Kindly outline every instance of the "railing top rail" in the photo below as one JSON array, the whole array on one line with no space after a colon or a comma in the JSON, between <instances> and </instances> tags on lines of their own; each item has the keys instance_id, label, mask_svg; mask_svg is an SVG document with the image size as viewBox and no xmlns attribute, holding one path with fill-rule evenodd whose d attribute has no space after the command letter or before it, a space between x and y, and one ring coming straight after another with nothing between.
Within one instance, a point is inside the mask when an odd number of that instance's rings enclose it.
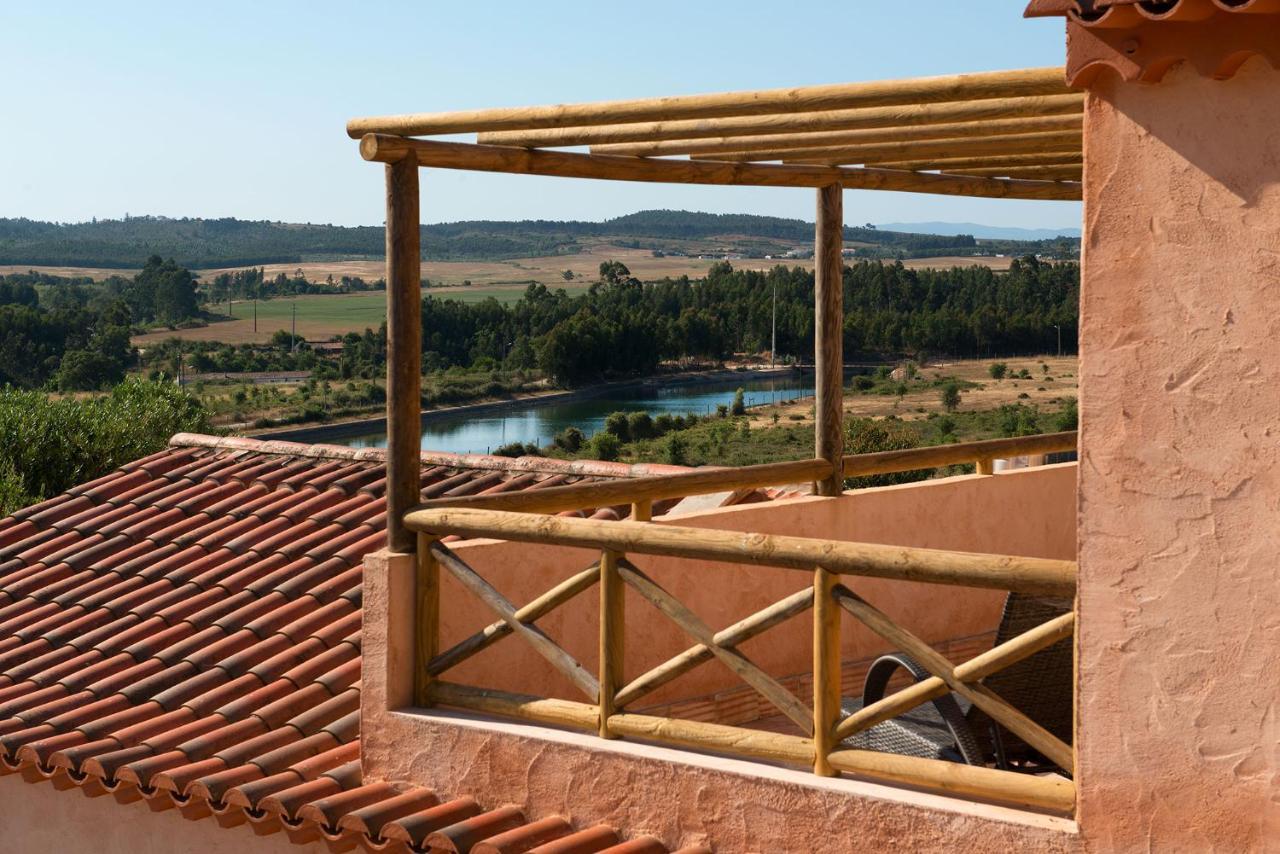
<instances>
[{"instance_id":1,"label":"railing top rail","mask_svg":"<svg viewBox=\"0 0 1280 854\"><path fill-rule=\"evenodd\" d=\"M1074 561L926 549L778 535L743 533L651 523L613 522L468 508L442 508L413 510L404 517L407 528L436 535L458 535L650 555L669 556L812 571L816 566L838 574L1004 590L1043 595L1074 596L1077 565Z\"/></svg>"},{"instance_id":2,"label":"railing top rail","mask_svg":"<svg viewBox=\"0 0 1280 854\"><path fill-rule=\"evenodd\" d=\"M414 511L455 507L537 513L547 513L690 496L726 491L809 482L828 477L831 464L820 458L739 467L699 469L677 474L581 483L513 493L432 499L417 506ZM851 476L900 472L1006 457L1074 450L1077 442L1076 431L1000 439L843 457L843 474Z\"/></svg>"}]
</instances>

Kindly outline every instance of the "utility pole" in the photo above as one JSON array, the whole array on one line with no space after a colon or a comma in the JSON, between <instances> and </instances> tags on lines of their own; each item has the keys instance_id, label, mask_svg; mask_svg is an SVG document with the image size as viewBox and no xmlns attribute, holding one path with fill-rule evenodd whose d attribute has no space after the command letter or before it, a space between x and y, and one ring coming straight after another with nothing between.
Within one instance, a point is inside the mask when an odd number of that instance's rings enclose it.
<instances>
[{"instance_id":1,"label":"utility pole","mask_svg":"<svg viewBox=\"0 0 1280 854\"><path fill-rule=\"evenodd\" d=\"M1062 351L1061 328L1060 324L1054 324L1055 328L1057 331L1057 354L1060 359L1062 355Z\"/></svg>"},{"instance_id":2,"label":"utility pole","mask_svg":"<svg viewBox=\"0 0 1280 854\"><path fill-rule=\"evenodd\" d=\"M770 368L775 367L776 357L776 321L777 299L777 282L776 277L773 283L772 300L772 320L771 343L771 351Z\"/></svg>"}]
</instances>

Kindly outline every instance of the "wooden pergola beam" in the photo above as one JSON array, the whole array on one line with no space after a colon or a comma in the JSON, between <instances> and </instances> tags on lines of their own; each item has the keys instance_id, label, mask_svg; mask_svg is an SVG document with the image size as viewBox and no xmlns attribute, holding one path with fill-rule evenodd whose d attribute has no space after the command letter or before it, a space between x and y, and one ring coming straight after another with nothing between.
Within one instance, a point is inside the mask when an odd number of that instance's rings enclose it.
<instances>
[{"instance_id":1,"label":"wooden pergola beam","mask_svg":"<svg viewBox=\"0 0 1280 854\"><path fill-rule=\"evenodd\" d=\"M906 160L884 159L871 162L875 168L893 170L959 170L992 168L1013 169L1025 167L1073 165L1083 165L1083 155L1079 152L1044 152L1035 154L1016 154L949 158L941 157L930 159ZM797 165L817 165L838 166L849 161L843 158L796 158L785 162Z\"/></svg>"},{"instance_id":2,"label":"wooden pergola beam","mask_svg":"<svg viewBox=\"0 0 1280 854\"><path fill-rule=\"evenodd\" d=\"M934 175L882 169L844 169L826 166L762 164L687 160L664 160L526 149L422 140L371 133L361 139L360 150L365 160L390 163L412 156L420 167L593 179L682 184L793 187L819 188L837 183L846 189L870 189L981 197L1044 200L1080 200L1080 187L1058 182L1004 180L966 176Z\"/></svg>"},{"instance_id":3,"label":"wooden pergola beam","mask_svg":"<svg viewBox=\"0 0 1280 854\"><path fill-rule=\"evenodd\" d=\"M839 158L844 163L871 163L888 160L917 160L933 156L946 158L987 155L1002 156L1049 152L1081 152L1083 144L1081 131L1051 132L1018 134L977 138L955 138L859 145L839 145L824 147L795 147L758 151L723 152L692 156L696 160L757 161L794 160L798 158Z\"/></svg>"},{"instance_id":4,"label":"wooden pergola beam","mask_svg":"<svg viewBox=\"0 0 1280 854\"><path fill-rule=\"evenodd\" d=\"M508 130L526 130L592 125L805 112L810 111L1066 94L1072 91L1066 84L1064 69L1055 67L884 81L604 102L358 118L348 122L347 133L354 139L373 132L408 136Z\"/></svg>"},{"instance_id":5,"label":"wooden pergola beam","mask_svg":"<svg viewBox=\"0 0 1280 854\"><path fill-rule=\"evenodd\" d=\"M601 145L591 146L591 153L638 156L699 155L720 152L766 151L777 149L862 145L945 139L980 139L1031 133L1082 133L1083 116L1068 115L985 121L823 132L737 136Z\"/></svg>"},{"instance_id":6,"label":"wooden pergola beam","mask_svg":"<svg viewBox=\"0 0 1280 854\"><path fill-rule=\"evenodd\" d=\"M1025 167L986 167L965 169L957 174L973 175L980 177L1003 177L1033 180L1054 180L1081 181L1083 176L1082 166L1077 164L1058 164L1054 165Z\"/></svg>"},{"instance_id":7,"label":"wooden pergola beam","mask_svg":"<svg viewBox=\"0 0 1280 854\"><path fill-rule=\"evenodd\" d=\"M928 104L911 104L880 107L723 118L599 125L526 131L493 131L480 133L477 141L484 144L530 147L556 147L827 131L911 127L938 124L1005 120L1018 118L1083 115L1083 95L1073 94L989 99Z\"/></svg>"}]
</instances>

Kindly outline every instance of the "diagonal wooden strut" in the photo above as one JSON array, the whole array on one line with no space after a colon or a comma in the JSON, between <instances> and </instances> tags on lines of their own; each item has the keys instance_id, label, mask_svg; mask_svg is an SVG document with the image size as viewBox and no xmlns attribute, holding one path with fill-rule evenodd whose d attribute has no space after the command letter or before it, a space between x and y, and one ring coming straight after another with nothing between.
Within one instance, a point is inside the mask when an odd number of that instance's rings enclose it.
<instances>
[{"instance_id":1,"label":"diagonal wooden strut","mask_svg":"<svg viewBox=\"0 0 1280 854\"><path fill-rule=\"evenodd\" d=\"M599 579L599 564L594 564L548 590L514 612L515 619L521 623L530 625L593 586ZM431 676L438 676L513 633L511 626L504 620L498 620L436 656L428 662L426 669Z\"/></svg>"},{"instance_id":2,"label":"diagonal wooden strut","mask_svg":"<svg viewBox=\"0 0 1280 854\"><path fill-rule=\"evenodd\" d=\"M923 641L895 624L889 617L859 597L845 586L839 584L833 592L841 606L877 634L914 658L935 676L943 680L950 690L967 698L972 703L1069 773L1073 770L1073 749L981 684L969 684L956 677L956 668L951 662Z\"/></svg>"},{"instance_id":3,"label":"diagonal wooden strut","mask_svg":"<svg viewBox=\"0 0 1280 854\"><path fill-rule=\"evenodd\" d=\"M598 680L581 666L577 661L536 626L528 625L517 618L515 606L449 549L438 542L429 547L432 554L441 566L445 568L466 587L499 615L512 631L524 638L538 652L579 688L593 702L598 701L599 687Z\"/></svg>"},{"instance_id":4,"label":"diagonal wooden strut","mask_svg":"<svg viewBox=\"0 0 1280 854\"><path fill-rule=\"evenodd\" d=\"M1070 637L1074 629L1075 614L1071 611L1015 637L953 668L955 677L964 683L972 683L1025 659L1063 639ZM903 714L918 706L947 694L951 690L945 681L935 675L900 690L864 707L841 721L836 728L835 737L838 741Z\"/></svg>"},{"instance_id":5,"label":"diagonal wooden strut","mask_svg":"<svg viewBox=\"0 0 1280 854\"><path fill-rule=\"evenodd\" d=\"M669 618L730 669L772 703L808 735L812 735L813 728L812 713L802 702L735 648L723 646L717 642L711 629L691 611L629 561L621 558L618 563L618 571L624 581Z\"/></svg>"},{"instance_id":6,"label":"diagonal wooden strut","mask_svg":"<svg viewBox=\"0 0 1280 854\"><path fill-rule=\"evenodd\" d=\"M802 590L761 610L714 634L712 638L716 645L724 649L732 649L812 607L813 593L812 588ZM698 643L638 677L618 692L615 701L618 707L622 708L716 657L707 645Z\"/></svg>"}]
</instances>

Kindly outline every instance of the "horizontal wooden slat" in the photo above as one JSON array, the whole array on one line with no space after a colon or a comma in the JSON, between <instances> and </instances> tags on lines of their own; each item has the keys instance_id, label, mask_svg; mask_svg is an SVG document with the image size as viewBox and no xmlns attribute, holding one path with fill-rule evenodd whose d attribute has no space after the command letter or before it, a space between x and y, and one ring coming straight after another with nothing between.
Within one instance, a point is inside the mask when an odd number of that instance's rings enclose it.
<instances>
[{"instance_id":1,"label":"horizontal wooden slat","mask_svg":"<svg viewBox=\"0 0 1280 854\"><path fill-rule=\"evenodd\" d=\"M846 163L874 163L891 160L912 160L932 157L949 158L986 156L996 158L1054 151L1077 153L1082 152L1083 140L1080 131L1032 133L974 138L957 138L855 145L836 145L824 147L798 147L736 152L726 151L692 156L694 160L761 161L830 158Z\"/></svg>"},{"instance_id":2,"label":"horizontal wooden slat","mask_svg":"<svg viewBox=\"0 0 1280 854\"><path fill-rule=\"evenodd\" d=\"M1060 180L1081 181L1083 176L1083 166L1076 164L1059 164L1055 165L1022 167L989 167L964 169L952 174L965 174L983 177L1006 177L1033 180Z\"/></svg>"},{"instance_id":3,"label":"horizontal wooden slat","mask_svg":"<svg viewBox=\"0 0 1280 854\"><path fill-rule=\"evenodd\" d=\"M420 140L371 133L361 140L360 150L364 159L377 162L395 162L413 156L421 167L608 180L682 184L794 187L815 188L838 184L847 189L884 190L944 195L1041 200L1079 200L1080 190L1054 182L1018 181L957 176L925 175L893 170L869 169L839 169L834 167L664 160L560 152Z\"/></svg>"},{"instance_id":4,"label":"horizontal wooden slat","mask_svg":"<svg viewBox=\"0 0 1280 854\"><path fill-rule=\"evenodd\" d=\"M1041 68L909 79L615 101L357 118L348 122L347 133L354 139L371 132L409 136L507 130L523 130L605 124L801 112L816 110L959 101L1070 93L1063 68Z\"/></svg>"},{"instance_id":5,"label":"horizontal wooden slat","mask_svg":"<svg viewBox=\"0 0 1280 854\"><path fill-rule=\"evenodd\" d=\"M1078 437L1076 430L1058 433L987 440L950 445L943 445L905 450L846 456L844 460L844 475L851 477L900 472L974 462L981 459L997 459L1077 450Z\"/></svg>"},{"instance_id":6,"label":"horizontal wooden slat","mask_svg":"<svg viewBox=\"0 0 1280 854\"><path fill-rule=\"evenodd\" d=\"M690 558L721 562L778 567L811 572L816 565L841 574L1065 596L1074 595L1076 564L1071 561L923 549L763 534L742 533L651 523L594 520L461 508L415 510L404 517L410 529L442 535L450 534L633 553Z\"/></svg>"},{"instance_id":7,"label":"horizontal wooden slat","mask_svg":"<svg viewBox=\"0 0 1280 854\"><path fill-rule=\"evenodd\" d=\"M428 695L433 703L504 717L508 717L591 732L598 731L598 706L564 700L552 699L488 689L477 688L434 679L427 687Z\"/></svg>"},{"instance_id":8,"label":"horizontal wooden slat","mask_svg":"<svg viewBox=\"0 0 1280 854\"><path fill-rule=\"evenodd\" d=\"M620 712L610 718L610 726L613 732L619 735L675 746L803 765L812 765L814 754L812 740L808 738L723 725Z\"/></svg>"},{"instance_id":9,"label":"horizontal wooden slat","mask_svg":"<svg viewBox=\"0 0 1280 854\"><path fill-rule=\"evenodd\" d=\"M973 797L1064 813L1072 812L1075 802L1075 787L1072 781L1056 776L1037 776L937 760L864 750L838 750L829 755L828 760L835 769L870 778L924 788L964 797Z\"/></svg>"},{"instance_id":10,"label":"horizontal wooden slat","mask_svg":"<svg viewBox=\"0 0 1280 854\"><path fill-rule=\"evenodd\" d=\"M913 127L727 137L601 145L592 146L591 153L636 156L702 155L722 152L740 152L834 146L841 146L943 139L981 139L1013 134L1060 132L1081 133L1083 122L1082 116L1060 116L1024 118L993 121L923 125Z\"/></svg>"},{"instance_id":11,"label":"horizontal wooden slat","mask_svg":"<svg viewBox=\"0 0 1280 854\"><path fill-rule=\"evenodd\" d=\"M1081 152L1046 152L1034 154L1006 155L994 155L958 158L939 158L905 161L887 159L873 164L878 168L901 170L963 170L967 168L984 168L988 167L1013 168L1028 166L1075 164L1083 164L1083 156ZM811 160L798 158L790 162L803 164L824 163L829 165L842 158L818 158Z\"/></svg>"},{"instance_id":12,"label":"horizontal wooden slat","mask_svg":"<svg viewBox=\"0 0 1280 854\"><path fill-rule=\"evenodd\" d=\"M481 133L477 141L483 144L528 147L556 147L726 137L881 128L894 129L945 123L994 121L1024 117L1082 115L1083 94L1074 93L1061 95L991 99L867 108L710 119L602 125L523 131L498 131Z\"/></svg>"}]
</instances>

